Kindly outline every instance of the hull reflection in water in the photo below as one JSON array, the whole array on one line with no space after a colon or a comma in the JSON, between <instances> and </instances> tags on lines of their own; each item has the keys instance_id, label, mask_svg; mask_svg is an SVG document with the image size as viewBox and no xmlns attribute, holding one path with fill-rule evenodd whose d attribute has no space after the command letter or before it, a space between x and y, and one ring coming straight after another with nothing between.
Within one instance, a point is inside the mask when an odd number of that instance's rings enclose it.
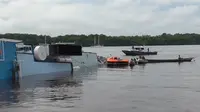
<instances>
[{"instance_id":1,"label":"hull reflection in water","mask_svg":"<svg viewBox=\"0 0 200 112\"><path fill-rule=\"evenodd\" d=\"M5 111L3 110L11 109L8 111L15 112L15 107L18 108L26 109L28 108L29 110L34 108L40 106L48 104L48 105L52 105L58 101L66 107L64 108L72 108L76 105L76 101L81 99L81 97L83 93L82 89L83 83L83 77L90 75L90 76L94 74L94 76L96 76L97 68L92 68L94 69L88 68L81 68L81 69L73 74L67 74L67 76L62 74L56 74L50 75L52 76L47 79L41 78L39 76L33 77L25 77L21 79L21 80L17 82L13 82L9 80L0 81L0 111ZM34 109L36 111L40 111L35 109Z\"/></svg>"},{"instance_id":2,"label":"hull reflection in water","mask_svg":"<svg viewBox=\"0 0 200 112\"><path fill-rule=\"evenodd\" d=\"M82 67L78 70L76 72L75 70L73 74L75 75L73 76L77 78L75 79L86 80L96 80L97 76L98 64L97 66L89 67L90 68L86 67Z\"/></svg>"},{"instance_id":3,"label":"hull reflection in water","mask_svg":"<svg viewBox=\"0 0 200 112\"><path fill-rule=\"evenodd\" d=\"M19 92L16 91L18 91L20 86L19 83L12 82L11 80L1 80L0 83L0 108L6 107L11 105L12 104L17 103L19 102L18 95L19 97Z\"/></svg>"}]
</instances>

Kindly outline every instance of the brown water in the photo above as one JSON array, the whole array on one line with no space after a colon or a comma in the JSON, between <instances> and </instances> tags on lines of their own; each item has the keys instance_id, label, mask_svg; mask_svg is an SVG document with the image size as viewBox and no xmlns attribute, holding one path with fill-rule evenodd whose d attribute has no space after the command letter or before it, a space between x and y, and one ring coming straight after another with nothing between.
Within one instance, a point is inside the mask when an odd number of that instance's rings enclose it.
<instances>
[{"instance_id":1,"label":"brown water","mask_svg":"<svg viewBox=\"0 0 200 112\"><path fill-rule=\"evenodd\" d=\"M148 58L177 58L179 54L184 57L196 57L195 61L182 63L181 64L175 63L146 64L145 66L141 66L135 65L132 69L128 67L124 68L106 68L104 67L87 69L87 68L75 73L73 76L52 80L37 82L26 81L26 82L18 84L12 84L9 82L1 82L0 99L0 112L77 112L148 112L198 112L200 108L200 46L151 46L149 50L155 50L159 51L158 55L145 57ZM128 49L131 47L105 47L101 48L84 48L85 51L95 51L100 55L107 56L110 54L122 57L123 53L119 52L123 49Z\"/></svg>"}]
</instances>

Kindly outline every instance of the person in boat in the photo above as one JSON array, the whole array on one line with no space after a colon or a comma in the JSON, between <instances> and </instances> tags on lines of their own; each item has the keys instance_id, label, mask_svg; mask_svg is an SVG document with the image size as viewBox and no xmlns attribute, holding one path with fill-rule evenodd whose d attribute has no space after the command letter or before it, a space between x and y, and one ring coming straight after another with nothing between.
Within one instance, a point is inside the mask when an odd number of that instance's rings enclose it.
<instances>
[{"instance_id":1,"label":"person in boat","mask_svg":"<svg viewBox=\"0 0 200 112\"><path fill-rule=\"evenodd\" d=\"M138 64L139 58L135 58L135 64Z\"/></svg>"},{"instance_id":2,"label":"person in boat","mask_svg":"<svg viewBox=\"0 0 200 112\"><path fill-rule=\"evenodd\" d=\"M139 59L145 59L145 57L143 56L139 56Z\"/></svg>"},{"instance_id":3,"label":"person in boat","mask_svg":"<svg viewBox=\"0 0 200 112\"><path fill-rule=\"evenodd\" d=\"M145 58L146 57L142 56L142 59L145 60Z\"/></svg>"},{"instance_id":4,"label":"person in boat","mask_svg":"<svg viewBox=\"0 0 200 112\"><path fill-rule=\"evenodd\" d=\"M149 53L149 48L147 50Z\"/></svg>"},{"instance_id":5,"label":"person in boat","mask_svg":"<svg viewBox=\"0 0 200 112\"><path fill-rule=\"evenodd\" d=\"M179 60L181 60L180 54L178 57Z\"/></svg>"},{"instance_id":6,"label":"person in boat","mask_svg":"<svg viewBox=\"0 0 200 112\"><path fill-rule=\"evenodd\" d=\"M134 62L135 63L133 59L131 58L129 65L132 66L134 66Z\"/></svg>"},{"instance_id":7,"label":"person in boat","mask_svg":"<svg viewBox=\"0 0 200 112\"><path fill-rule=\"evenodd\" d=\"M137 62L136 58L133 59L135 63Z\"/></svg>"},{"instance_id":8,"label":"person in boat","mask_svg":"<svg viewBox=\"0 0 200 112\"><path fill-rule=\"evenodd\" d=\"M141 58L136 58L137 63Z\"/></svg>"}]
</instances>

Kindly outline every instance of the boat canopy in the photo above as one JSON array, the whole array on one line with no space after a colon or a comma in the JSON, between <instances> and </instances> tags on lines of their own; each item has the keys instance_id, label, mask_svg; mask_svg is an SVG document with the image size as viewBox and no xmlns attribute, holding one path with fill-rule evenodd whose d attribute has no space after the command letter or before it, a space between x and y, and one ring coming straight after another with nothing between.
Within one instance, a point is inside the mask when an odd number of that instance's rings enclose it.
<instances>
[{"instance_id":1,"label":"boat canopy","mask_svg":"<svg viewBox=\"0 0 200 112\"><path fill-rule=\"evenodd\" d=\"M54 56L55 55L73 55L76 56L74 55L78 56L82 55L82 46L73 44L51 44L53 45L49 45L49 47L50 55Z\"/></svg>"},{"instance_id":2,"label":"boat canopy","mask_svg":"<svg viewBox=\"0 0 200 112\"><path fill-rule=\"evenodd\" d=\"M144 50L144 46L142 46L136 47L132 46L133 51L134 49L137 50Z\"/></svg>"}]
</instances>

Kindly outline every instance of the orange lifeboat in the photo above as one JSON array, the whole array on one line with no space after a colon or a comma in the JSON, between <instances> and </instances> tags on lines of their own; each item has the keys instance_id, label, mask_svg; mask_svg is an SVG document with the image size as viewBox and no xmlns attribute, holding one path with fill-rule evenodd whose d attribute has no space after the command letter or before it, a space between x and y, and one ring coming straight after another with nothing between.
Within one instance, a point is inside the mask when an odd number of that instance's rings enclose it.
<instances>
[{"instance_id":1,"label":"orange lifeboat","mask_svg":"<svg viewBox=\"0 0 200 112\"><path fill-rule=\"evenodd\" d=\"M110 66L116 65L117 66L122 66L120 65L124 66L122 65L126 66L129 65L129 60L127 59L122 59L118 57L109 57L111 58L107 58L107 65Z\"/></svg>"}]
</instances>

